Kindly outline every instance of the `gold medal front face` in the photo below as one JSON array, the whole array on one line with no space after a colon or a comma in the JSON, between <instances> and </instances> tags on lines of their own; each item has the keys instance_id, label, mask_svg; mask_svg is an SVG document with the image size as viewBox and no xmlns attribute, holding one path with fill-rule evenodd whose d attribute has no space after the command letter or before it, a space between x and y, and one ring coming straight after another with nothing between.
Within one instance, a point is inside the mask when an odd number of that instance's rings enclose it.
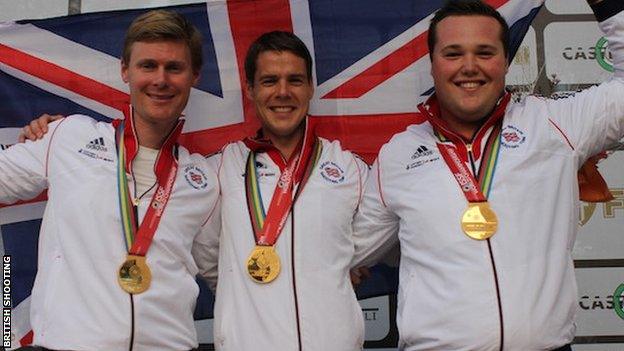
<instances>
[{"instance_id":1,"label":"gold medal front face","mask_svg":"<svg viewBox=\"0 0 624 351\"><path fill-rule=\"evenodd\" d=\"M498 224L498 220L496 215L487 202L480 202L478 203L469 203L469 207L464 213L462 217L461 224L462 228L466 235L475 240L486 240L495 234Z\"/></svg>"},{"instance_id":2,"label":"gold medal front face","mask_svg":"<svg viewBox=\"0 0 624 351\"><path fill-rule=\"evenodd\" d=\"M120 266L118 274L118 282L123 290L131 294L139 294L145 291L149 288L151 281L151 273L149 268L146 263L146 258L142 256L128 255L126 261Z\"/></svg>"},{"instance_id":3,"label":"gold medal front face","mask_svg":"<svg viewBox=\"0 0 624 351\"><path fill-rule=\"evenodd\" d=\"M257 245L248 258L247 263L247 271L252 280L258 283L268 283L274 280L278 275L280 271L280 260L273 246L263 246Z\"/></svg>"}]
</instances>

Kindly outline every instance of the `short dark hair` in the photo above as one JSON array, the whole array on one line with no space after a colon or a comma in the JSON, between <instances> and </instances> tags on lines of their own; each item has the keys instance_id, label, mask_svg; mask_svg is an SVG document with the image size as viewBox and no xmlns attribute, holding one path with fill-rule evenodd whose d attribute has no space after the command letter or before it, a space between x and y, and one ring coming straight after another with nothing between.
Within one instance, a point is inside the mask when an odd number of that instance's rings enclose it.
<instances>
[{"instance_id":1,"label":"short dark hair","mask_svg":"<svg viewBox=\"0 0 624 351\"><path fill-rule=\"evenodd\" d=\"M312 77L312 60L310 52L304 43L297 36L290 32L282 31L271 31L263 34L252 43L247 52L245 60L245 73L248 85L253 86L256 70L258 56L263 52L270 51L276 51L280 52L287 51L305 60L307 77L310 82Z\"/></svg>"},{"instance_id":2,"label":"short dark hair","mask_svg":"<svg viewBox=\"0 0 624 351\"><path fill-rule=\"evenodd\" d=\"M501 26L501 34L500 39L503 45L505 56L509 56L509 44L510 40L509 27L506 21L498 11L489 5L479 0L450 0L441 8L436 12L429 25L428 42L429 55L432 56L435 45L437 41L437 32L436 34L437 25L444 19L451 16L485 16L493 18L497 20Z\"/></svg>"},{"instance_id":3,"label":"short dark hair","mask_svg":"<svg viewBox=\"0 0 624 351\"><path fill-rule=\"evenodd\" d=\"M195 73L199 73L203 64L202 49L202 36L198 29L183 16L177 12L165 10L152 10L141 15L134 20L130 25L125 35L122 54L122 64L129 65L132 45L136 42L175 41L182 41L188 46L190 51L192 68Z\"/></svg>"}]
</instances>

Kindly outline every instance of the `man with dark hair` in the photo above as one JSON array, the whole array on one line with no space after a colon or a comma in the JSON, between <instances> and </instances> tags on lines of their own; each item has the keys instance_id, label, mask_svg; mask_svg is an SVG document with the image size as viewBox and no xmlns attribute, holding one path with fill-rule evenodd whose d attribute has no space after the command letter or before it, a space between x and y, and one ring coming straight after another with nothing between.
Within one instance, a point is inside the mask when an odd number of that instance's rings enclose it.
<instances>
[{"instance_id":1,"label":"man with dark hair","mask_svg":"<svg viewBox=\"0 0 624 351\"><path fill-rule=\"evenodd\" d=\"M312 58L309 51L303 42L288 32L277 31L266 33L255 40L247 51L244 64L245 68L245 74L247 82L253 83L255 73L257 69L257 59L260 54L267 51L277 51L281 52L288 51L303 59L304 59L306 73L308 77L312 77Z\"/></svg>"},{"instance_id":2,"label":"man with dark hair","mask_svg":"<svg viewBox=\"0 0 624 351\"><path fill-rule=\"evenodd\" d=\"M358 204L368 169L362 161L341 148L340 144L317 137L307 116L310 101L313 95L312 59L304 43L291 32L270 32L261 36L251 46L246 57L247 95L253 102L262 126L255 137L226 145L220 153L210 158L218 172L221 189L221 219L218 274L215 311L214 342L217 350L361 350L364 338L364 326L362 313L349 279L349 266L354 248L351 223ZM219 228L215 224L213 237L219 236ZM205 261L215 260L215 256L205 255Z\"/></svg>"},{"instance_id":3,"label":"man with dark hair","mask_svg":"<svg viewBox=\"0 0 624 351\"><path fill-rule=\"evenodd\" d=\"M193 316L198 290L195 278L198 268L191 254L193 246L206 250L210 245L209 237L200 231L216 206L218 192L216 174L201 155L191 154L176 143L183 124L181 114L187 103L192 86L198 81L201 64L201 38L197 29L177 13L157 9L140 16L128 28L121 65L122 80L129 84L131 104L123 119L108 123L98 122L88 116L74 115L52 123L49 132L41 140L19 144L0 152L0 202L9 203L32 198L47 188L48 200L39 238L38 271L31 297L31 322L34 334L34 344L48 350L189 350L198 346Z\"/></svg>"},{"instance_id":4,"label":"man with dark hair","mask_svg":"<svg viewBox=\"0 0 624 351\"><path fill-rule=\"evenodd\" d=\"M589 1L609 44L615 68L615 76L600 85L565 99L555 100L531 97L518 104L510 103L510 95L504 89L508 58L506 27L494 10L479 1L450 1L436 14L430 28L430 51L435 94L417 108L426 122L411 126L383 146L374 165L354 226L356 248L355 263L372 264L388 248L399 242L401 251L397 322L402 350L569 350L575 333L574 319L577 308L577 293L571 252L578 227L578 195L577 170L588 158L615 143L624 136L624 4L619 0Z\"/></svg>"},{"instance_id":5,"label":"man with dark hair","mask_svg":"<svg viewBox=\"0 0 624 351\"><path fill-rule=\"evenodd\" d=\"M457 1L453 2L449 2L442 8L435 12L434 16L431 20L428 30L428 36L427 40L430 59L433 59L434 48L437 41L437 28L439 23L444 19L450 16L480 16L491 17L497 21L500 29L499 34L500 41L502 42L504 55L508 58L510 41L509 27L506 21L499 12L490 6L485 6L479 1Z\"/></svg>"}]
</instances>

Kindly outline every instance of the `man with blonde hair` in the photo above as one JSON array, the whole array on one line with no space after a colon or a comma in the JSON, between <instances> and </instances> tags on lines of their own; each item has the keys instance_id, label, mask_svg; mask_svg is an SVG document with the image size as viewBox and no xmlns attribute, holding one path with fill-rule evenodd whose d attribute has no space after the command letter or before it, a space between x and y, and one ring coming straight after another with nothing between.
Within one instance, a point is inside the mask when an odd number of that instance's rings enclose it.
<instances>
[{"instance_id":1,"label":"man with blonde hair","mask_svg":"<svg viewBox=\"0 0 624 351\"><path fill-rule=\"evenodd\" d=\"M109 123L98 122L88 116L74 115L50 124L49 131L41 140L19 144L0 152L0 202L7 203L29 199L48 188L48 200L39 240L38 271L31 297L31 322L34 333L34 344L46 350L190 350L198 346L193 317L198 290L195 278L198 268L191 254L192 247L203 247L208 243L201 230L215 209L218 193L216 176L201 155L191 154L176 143L184 121L181 116L193 86L198 80L202 61L200 32L184 18L175 12L157 10L141 15L130 25L125 39L121 68L122 79L129 85L131 105L124 113L126 118Z\"/></svg>"}]
</instances>

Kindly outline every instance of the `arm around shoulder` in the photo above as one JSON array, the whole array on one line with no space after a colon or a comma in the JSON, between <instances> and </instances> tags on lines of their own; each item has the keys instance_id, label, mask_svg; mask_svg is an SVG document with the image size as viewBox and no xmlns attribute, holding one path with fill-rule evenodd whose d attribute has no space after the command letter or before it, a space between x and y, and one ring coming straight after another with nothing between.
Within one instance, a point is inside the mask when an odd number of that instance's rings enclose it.
<instances>
[{"instance_id":1,"label":"arm around shoulder","mask_svg":"<svg viewBox=\"0 0 624 351\"><path fill-rule=\"evenodd\" d=\"M398 243L399 217L389 209L384 201L379 160L377 160L373 165L365 185L361 203L355 215L353 223L353 239L355 248L355 252L351 263L351 267L369 266L374 264L383 258L388 251Z\"/></svg>"},{"instance_id":2,"label":"arm around shoulder","mask_svg":"<svg viewBox=\"0 0 624 351\"><path fill-rule=\"evenodd\" d=\"M198 267L200 276L205 279L213 293L216 292L217 279L218 275L218 263L219 241L221 229L221 205L220 188L218 176L221 163L222 154L218 153L210 156L205 160L207 167L214 177L214 193L215 201L200 232L195 238L192 249L192 254Z\"/></svg>"},{"instance_id":3,"label":"arm around shoulder","mask_svg":"<svg viewBox=\"0 0 624 351\"><path fill-rule=\"evenodd\" d=\"M14 145L6 150L0 151L0 199L0 203L11 203L21 200L28 200L36 196L47 188L48 184L47 180L48 176L48 164L49 156L52 151L56 132L64 120L60 120L49 124L50 132L44 135L42 139Z\"/></svg>"}]
</instances>

